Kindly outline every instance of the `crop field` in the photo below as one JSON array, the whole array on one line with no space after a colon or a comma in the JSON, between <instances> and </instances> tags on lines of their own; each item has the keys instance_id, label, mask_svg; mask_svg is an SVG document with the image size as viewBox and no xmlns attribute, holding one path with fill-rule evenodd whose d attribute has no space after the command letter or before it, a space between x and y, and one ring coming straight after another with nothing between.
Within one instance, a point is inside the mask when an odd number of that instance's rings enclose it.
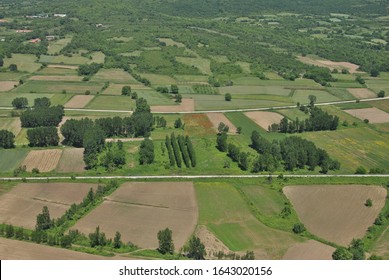
<instances>
[{"instance_id":1,"label":"crop field","mask_svg":"<svg viewBox=\"0 0 389 280\"><path fill-rule=\"evenodd\" d=\"M289 96L291 92L291 90L283 87L277 86L233 86L229 87L221 87L219 90L221 94L229 93L234 94L249 94L247 95L255 94L266 95L285 96Z\"/></svg>"},{"instance_id":2,"label":"crop field","mask_svg":"<svg viewBox=\"0 0 389 280\"><path fill-rule=\"evenodd\" d=\"M368 119L370 123L374 124L381 123L385 123L389 122L389 114L384 111L381 110L376 108L368 108L366 109L361 109L345 110L347 113L362 120Z\"/></svg>"},{"instance_id":3,"label":"crop field","mask_svg":"<svg viewBox=\"0 0 389 280\"><path fill-rule=\"evenodd\" d=\"M235 86L275 86L293 88L313 88L311 87L323 88L318 84L313 81L314 80L302 79L296 79L295 81L281 80L277 79L271 80L262 80L256 77L239 77L232 79L234 83Z\"/></svg>"},{"instance_id":4,"label":"crop field","mask_svg":"<svg viewBox=\"0 0 389 280\"><path fill-rule=\"evenodd\" d=\"M387 193L386 189L379 186L353 185L311 185L309 186L289 186L284 188L285 195L289 198L297 212L301 221L311 233L332 242L345 246L349 245L353 238L361 238L365 235L367 230L374 222L385 203ZM372 207L366 207L365 203L367 199L371 199L373 203Z\"/></svg>"},{"instance_id":5,"label":"crop field","mask_svg":"<svg viewBox=\"0 0 389 280\"><path fill-rule=\"evenodd\" d=\"M67 103L74 95L73 94L65 93L67 94L60 93L62 94L57 93L59 94L54 94L54 96L52 96L50 100L52 105L54 106L57 105L63 105Z\"/></svg>"},{"instance_id":6,"label":"crop field","mask_svg":"<svg viewBox=\"0 0 389 280\"><path fill-rule=\"evenodd\" d=\"M48 50L48 54L53 55L60 52L65 46L71 42L72 38L73 37L68 37L66 38L57 40L49 42Z\"/></svg>"},{"instance_id":7,"label":"crop field","mask_svg":"<svg viewBox=\"0 0 389 280\"><path fill-rule=\"evenodd\" d=\"M91 59L87 57L83 56L79 54L73 54L71 57L62 55L55 56L43 55L41 56L39 61L40 63L55 64L75 65L88 64L95 62L96 63L104 63L104 54L100 52L95 52L91 54Z\"/></svg>"},{"instance_id":8,"label":"crop field","mask_svg":"<svg viewBox=\"0 0 389 280\"><path fill-rule=\"evenodd\" d=\"M63 150L63 152L56 169L59 172L67 173L80 172L84 172L85 170L85 164L83 158L83 153L84 149L82 148L68 148Z\"/></svg>"},{"instance_id":9,"label":"crop field","mask_svg":"<svg viewBox=\"0 0 389 280\"><path fill-rule=\"evenodd\" d=\"M208 76L194 75L174 75L174 78L177 80L178 84L184 84L203 83L208 84Z\"/></svg>"},{"instance_id":10,"label":"crop field","mask_svg":"<svg viewBox=\"0 0 389 280\"><path fill-rule=\"evenodd\" d=\"M368 103L368 104L373 106L388 113L389 113L389 100L381 100L377 101L372 101Z\"/></svg>"},{"instance_id":11,"label":"crop field","mask_svg":"<svg viewBox=\"0 0 389 280\"><path fill-rule=\"evenodd\" d=\"M301 62L305 63L322 67L326 67L330 69L331 70L336 69L340 70L345 69L349 70L350 73L359 73L358 69L359 67L358 65L348 62L336 62L319 58L314 56L310 57L306 56L308 57L298 57L298 58Z\"/></svg>"},{"instance_id":12,"label":"crop field","mask_svg":"<svg viewBox=\"0 0 389 280\"><path fill-rule=\"evenodd\" d=\"M154 74L140 73L140 76L147 79L151 82L153 86L160 85L171 86L169 85L175 84L177 83L175 79L169 76L163 75Z\"/></svg>"},{"instance_id":13,"label":"crop field","mask_svg":"<svg viewBox=\"0 0 389 280\"><path fill-rule=\"evenodd\" d=\"M389 79L387 78L383 79L367 80L366 82L367 86L375 92L377 93L382 90L384 90L388 96L389 92Z\"/></svg>"},{"instance_id":14,"label":"crop field","mask_svg":"<svg viewBox=\"0 0 389 280\"><path fill-rule=\"evenodd\" d=\"M29 78L29 80L38 81L58 81L77 82L81 82L82 78L83 77L77 76L72 76L68 75L64 76L56 76L52 75L48 76L40 75L36 75L38 76L33 76Z\"/></svg>"},{"instance_id":15,"label":"crop field","mask_svg":"<svg viewBox=\"0 0 389 280\"><path fill-rule=\"evenodd\" d=\"M14 86L19 84L17 83L19 82L13 81L0 81L0 92L6 92L11 90L14 89Z\"/></svg>"},{"instance_id":16,"label":"crop field","mask_svg":"<svg viewBox=\"0 0 389 280\"><path fill-rule=\"evenodd\" d=\"M29 93L24 94L6 93L0 93L0 106L6 107L10 107L12 106L12 102L15 98L19 97L23 97L27 98L28 102L28 103L30 106L34 104L34 99L42 97L46 97L50 99L50 98L54 96L53 94L27 94Z\"/></svg>"},{"instance_id":17,"label":"crop field","mask_svg":"<svg viewBox=\"0 0 389 280\"><path fill-rule=\"evenodd\" d=\"M78 229L86 234L94 231L97 226L100 225L100 229L109 236L113 236L117 230L122 234L122 240L125 242L130 241L142 248L153 249L158 248L158 242L157 235L158 231L169 227L173 232L173 240L176 250L182 247L193 233L197 224L198 212L195 191L192 182L171 183L169 182L151 182L147 183L127 183L123 185L103 202L104 203L78 222L73 228Z\"/></svg>"},{"instance_id":18,"label":"crop field","mask_svg":"<svg viewBox=\"0 0 389 280\"><path fill-rule=\"evenodd\" d=\"M75 95L63 106L66 108L83 108L87 106L95 97L94 95Z\"/></svg>"},{"instance_id":19,"label":"crop field","mask_svg":"<svg viewBox=\"0 0 389 280\"><path fill-rule=\"evenodd\" d=\"M260 111L256 112L247 112L244 114L264 129L267 130L269 126L275 123L280 123L280 122L283 117L283 116L277 113L271 112L267 112Z\"/></svg>"},{"instance_id":20,"label":"crop field","mask_svg":"<svg viewBox=\"0 0 389 280\"><path fill-rule=\"evenodd\" d=\"M151 106L151 111L154 112L158 113L161 112L173 112L171 113L178 112L191 112L195 111L195 100L191 98L183 98L181 103L177 105L157 106Z\"/></svg>"},{"instance_id":21,"label":"crop field","mask_svg":"<svg viewBox=\"0 0 389 280\"><path fill-rule=\"evenodd\" d=\"M138 98L145 98L150 106L163 105L173 105L175 104L174 99L171 99L170 96L162 94L151 89L152 90L147 90L140 89L142 90L132 89L138 94Z\"/></svg>"},{"instance_id":22,"label":"crop field","mask_svg":"<svg viewBox=\"0 0 389 280\"><path fill-rule=\"evenodd\" d=\"M10 172L19 167L24 159L27 155L29 151L30 150L24 149L1 149L0 152L0 160L1 158L0 165L0 172Z\"/></svg>"},{"instance_id":23,"label":"crop field","mask_svg":"<svg viewBox=\"0 0 389 280\"><path fill-rule=\"evenodd\" d=\"M53 67L57 65L48 65L48 67L46 67L34 73L36 75L41 75L48 76L52 75L57 76L76 76L77 74L77 67L74 68L76 69L70 69L65 67L67 66L63 65L59 65L58 67Z\"/></svg>"},{"instance_id":24,"label":"crop field","mask_svg":"<svg viewBox=\"0 0 389 280\"><path fill-rule=\"evenodd\" d=\"M365 88L349 88L347 89L355 98L360 99L371 98L375 98L376 96L376 94L370 90Z\"/></svg>"},{"instance_id":25,"label":"crop field","mask_svg":"<svg viewBox=\"0 0 389 280\"><path fill-rule=\"evenodd\" d=\"M194 58L190 57L176 57L176 60L179 62L189 66L193 66L197 68L203 74L208 75L212 75L212 73L210 65L211 63L209 59L207 59L199 57Z\"/></svg>"},{"instance_id":26,"label":"crop field","mask_svg":"<svg viewBox=\"0 0 389 280\"><path fill-rule=\"evenodd\" d=\"M33 150L29 152L27 156L24 160L22 164L26 166L26 170L30 172L32 171L32 169L36 168L41 172L49 172L53 170L57 167L58 164L62 154L62 150L58 149L51 149L47 150Z\"/></svg>"},{"instance_id":27,"label":"crop field","mask_svg":"<svg viewBox=\"0 0 389 280\"><path fill-rule=\"evenodd\" d=\"M354 173L358 166L363 166L368 169L380 167L385 170L389 170L389 160L387 156L389 152L389 144L386 136L379 133L369 128L357 127L359 128L351 128L328 132L329 131L304 133L300 135L301 137L314 142L318 147L327 150L330 156L340 161L341 163L341 171Z\"/></svg>"},{"instance_id":28,"label":"crop field","mask_svg":"<svg viewBox=\"0 0 389 280\"><path fill-rule=\"evenodd\" d=\"M27 81L27 82L15 89L13 92L18 93L62 93L65 91L68 93L73 93L84 94L88 90L94 93L100 91L103 85L98 83L88 82L71 82L39 81Z\"/></svg>"},{"instance_id":29,"label":"crop field","mask_svg":"<svg viewBox=\"0 0 389 280\"><path fill-rule=\"evenodd\" d=\"M332 260L332 255L336 248L324 244L314 240L310 240L303 243L296 244L289 248L285 255L283 256L282 260Z\"/></svg>"},{"instance_id":30,"label":"crop field","mask_svg":"<svg viewBox=\"0 0 389 280\"><path fill-rule=\"evenodd\" d=\"M108 81L113 83L124 84L139 84L139 82L134 79L129 73L121 69L100 69L93 77L91 80L97 82L106 82Z\"/></svg>"},{"instance_id":31,"label":"crop field","mask_svg":"<svg viewBox=\"0 0 389 280\"><path fill-rule=\"evenodd\" d=\"M309 116L310 115L306 114L297 108L292 108L294 109L287 109L277 110L278 113L286 117L291 120L296 120L296 118L299 118L299 120L304 120L309 118Z\"/></svg>"},{"instance_id":32,"label":"crop field","mask_svg":"<svg viewBox=\"0 0 389 280\"><path fill-rule=\"evenodd\" d=\"M21 130L21 122L19 118L0 118L0 130L7 130L12 132L15 136L18 135Z\"/></svg>"},{"instance_id":33,"label":"crop field","mask_svg":"<svg viewBox=\"0 0 389 280\"><path fill-rule=\"evenodd\" d=\"M301 104L308 104L309 102L309 95L313 95L316 96L317 100L316 102L318 103L334 101L338 101L341 100L337 97L331 94L326 91L320 90L296 90L293 95L293 99L295 103L299 102Z\"/></svg>"},{"instance_id":34,"label":"crop field","mask_svg":"<svg viewBox=\"0 0 389 280\"><path fill-rule=\"evenodd\" d=\"M229 134L236 134L237 129L233 123L222 113L208 113L207 116L213 125L213 126L216 132L218 129L219 124L222 122L228 126L229 128Z\"/></svg>"},{"instance_id":35,"label":"crop field","mask_svg":"<svg viewBox=\"0 0 389 280\"><path fill-rule=\"evenodd\" d=\"M77 70L78 68L78 66L72 65L56 64L51 64L47 65L47 68L57 69L72 70Z\"/></svg>"},{"instance_id":36,"label":"crop field","mask_svg":"<svg viewBox=\"0 0 389 280\"><path fill-rule=\"evenodd\" d=\"M0 76L0 81L19 81L25 74L18 72L2 72Z\"/></svg>"},{"instance_id":37,"label":"crop field","mask_svg":"<svg viewBox=\"0 0 389 280\"><path fill-rule=\"evenodd\" d=\"M27 137L27 128L22 128L18 135L15 138L15 145L17 146L21 146L28 145L29 143Z\"/></svg>"},{"instance_id":38,"label":"crop field","mask_svg":"<svg viewBox=\"0 0 389 280\"><path fill-rule=\"evenodd\" d=\"M185 129L184 132L186 135L193 136L201 137L202 136L207 136L215 134L215 132L213 129L213 125L210 120L208 116L209 115L201 114L185 114L183 117L183 121L185 125Z\"/></svg>"},{"instance_id":39,"label":"crop field","mask_svg":"<svg viewBox=\"0 0 389 280\"><path fill-rule=\"evenodd\" d=\"M33 55L25 54L14 54L13 53L12 58L5 58L4 61L4 67L8 68L10 64L16 64L18 69L18 71L27 72L31 73L36 71L40 68L41 64L35 62L37 59L37 57Z\"/></svg>"},{"instance_id":40,"label":"crop field","mask_svg":"<svg viewBox=\"0 0 389 280\"><path fill-rule=\"evenodd\" d=\"M42 212L43 206L47 206L50 212L51 218L58 218L67 211L72 203L80 203L87 194L91 187L92 188L96 189L96 185L92 184L78 183L21 183L5 194L0 197L0 222L23 227L30 229L34 229L36 224L36 216Z\"/></svg>"},{"instance_id":41,"label":"crop field","mask_svg":"<svg viewBox=\"0 0 389 280\"><path fill-rule=\"evenodd\" d=\"M194 89L189 91L194 93L197 94L206 94L211 95L218 94L218 89L217 89L213 87L208 84L201 84L197 85L193 85L191 89Z\"/></svg>"},{"instance_id":42,"label":"crop field","mask_svg":"<svg viewBox=\"0 0 389 280\"><path fill-rule=\"evenodd\" d=\"M258 221L251 213L247 205L236 189L231 185L227 183L217 183L196 183L196 193L200 211L199 224L207 227L220 240L231 250L236 251L253 250L255 254L256 259L280 259L289 247L295 243L299 242L300 238L290 233L273 229L266 226Z\"/></svg>"},{"instance_id":43,"label":"crop field","mask_svg":"<svg viewBox=\"0 0 389 280\"><path fill-rule=\"evenodd\" d=\"M88 105L87 108L92 109L97 109L116 110L127 110L127 111L131 110L135 108L135 101L128 96L118 96L98 95L100 96L96 96Z\"/></svg>"}]
</instances>

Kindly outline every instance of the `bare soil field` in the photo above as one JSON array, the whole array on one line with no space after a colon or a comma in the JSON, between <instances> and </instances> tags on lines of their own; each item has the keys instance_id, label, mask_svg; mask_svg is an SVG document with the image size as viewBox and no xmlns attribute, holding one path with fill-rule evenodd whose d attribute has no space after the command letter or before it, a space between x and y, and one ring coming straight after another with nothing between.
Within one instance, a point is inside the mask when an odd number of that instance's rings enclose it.
<instances>
[{"instance_id":1,"label":"bare soil field","mask_svg":"<svg viewBox=\"0 0 389 280\"><path fill-rule=\"evenodd\" d=\"M237 129L233 123L222 113L207 113L207 116L213 125L216 131L217 131L219 124L222 122L228 126L229 128L229 134L236 134Z\"/></svg>"},{"instance_id":2,"label":"bare soil field","mask_svg":"<svg viewBox=\"0 0 389 280\"><path fill-rule=\"evenodd\" d=\"M369 120L369 123L377 124L380 123L388 123L389 121L389 114L377 108L368 108L364 109L359 109L345 110L347 113L362 120L367 119Z\"/></svg>"},{"instance_id":3,"label":"bare soil field","mask_svg":"<svg viewBox=\"0 0 389 280\"><path fill-rule=\"evenodd\" d=\"M93 232L99 224L102 232L106 232L107 237L114 237L116 230L121 233L123 242L130 241L143 248L149 248L154 249L158 247L157 235L158 231L167 227L171 229L173 233L173 240L176 250L182 247L194 231L197 223L198 215L198 210L194 188L191 182L152 182L148 183L127 183L123 185L103 202L104 203L78 222L72 229L77 229L86 234Z\"/></svg>"},{"instance_id":4,"label":"bare soil field","mask_svg":"<svg viewBox=\"0 0 389 280\"><path fill-rule=\"evenodd\" d=\"M364 236L367 230L374 222L380 211L384 205L387 193L386 189L379 186L351 185L310 185L305 186L288 186L283 189L284 193L292 203L300 219L309 231L314 234L329 241L345 246L349 245L353 238L360 238ZM373 207L366 207L365 203L367 199L371 199L373 203Z\"/></svg>"},{"instance_id":5,"label":"bare soil field","mask_svg":"<svg viewBox=\"0 0 389 280\"><path fill-rule=\"evenodd\" d=\"M84 149L82 148L68 148L63 151L63 152L58 165L56 169L59 172L84 172L85 170L85 164L83 159L83 155Z\"/></svg>"},{"instance_id":6,"label":"bare soil field","mask_svg":"<svg viewBox=\"0 0 389 280\"><path fill-rule=\"evenodd\" d=\"M63 106L66 108L83 108L95 97L92 95L76 95Z\"/></svg>"},{"instance_id":7,"label":"bare soil field","mask_svg":"<svg viewBox=\"0 0 389 280\"><path fill-rule=\"evenodd\" d=\"M191 98L183 98L181 104L174 106L151 106L151 111L154 113L167 113L172 112L170 113L181 112L191 112L195 111L195 100Z\"/></svg>"},{"instance_id":8,"label":"bare soil field","mask_svg":"<svg viewBox=\"0 0 389 280\"><path fill-rule=\"evenodd\" d=\"M87 194L90 188L96 188L96 185L91 184L75 183L23 183L16 186L10 191L0 197L0 222L30 229L34 229L36 224L36 216L42 212L43 206L47 206L49 210L51 218L57 218L64 214L66 210L68 210L73 203L80 203Z\"/></svg>"},{"instance_id":9,"label":"bare soil field","mask_svg":"<svg viewBox=\"0 0 389 280\"><path fill-rule=\"evenodd\" d=\"M104 141L109 142L119 142L117 141L126 142L140 142L144 140L146 138L108 138Z\"/></svg>"},{"instance_id":10,"label":"bare soil field","mask_svg":"<svg viewBox=\"0 0 389 280\"><path fill-rule=\"evenodd\" d=\"M71 75L63 76L54 76L56 75L49 76L40 75L36 76L33 76L29 78L29 80L46 81L73 81L78 82L82 80L82 77L78 76L69 76Z\"/></svg>"},{"instance_id":11,"label":"bare soil field","mask_svg":"<svg viewBox=\"0 0 389 280\"><path fill-rule=\"evenodd\" d=\"M9 91L13 89L15 85L18 85L18 82L12 81L0 81L0 92L4 92Z\"/></svg>"},{"instance_id":12,"label":"bare soil field","mask_svg":"<svg viewBox=\"0 0 389 280\"><path fill-rule=\"evenodd\" d=\"M247 112L244 114L260 126L266 130L268 130L269 125L271 125L275 123L280 123L280 121L285 117L277 113L271 112L258 111L256 112Z\"/></svg>"},{"instance_id":13,"label":"bare soil field","mask_svg":"<svg viewBox=\"0 0 389 280\"><path fill-rule=\"evenodd\" d=\"M290 247L285 254L282 259L285 260L332 260L332 255L335 250L335 248L319 242L314 240L310 240L303 243L298 243Z\"/></svg>"},{"instance_id":14,"label":"bare soil field","mask_svg":"<svg viewBox=\"0 0 389 280\"><path fill-rule=\"evenodd\" d=\"M208 230L206 226L202 225L200 225L196 230L195 234L202 242L205 246L206 254L206 259L218 259L213 255L219 253L217 252L222 252L226 254L232 253L232 251L228 249L228 247L219 240L213 233Z\"/></svg>"},{"instance_id":15,"label":"bare soil field","mask_svg":"<svg viewBox=\"0 0 389 280\"><path fill-rule=\"evenodd\" d=\"M375 93L372 91L366 88L348 88L347 91L351 93L354 97L358 99L373 98L377 97Z\"/></svg>"},{"instance_id":16,"label":"bare soil field","mask_svg":"<svg viewBox=\"0 0 389 280\"><path fill-rule=\"evenodd\" d=\"M70 69L78 69L78 66L67 65L55 64L50 64L46 67L51 68L55 68Z\"/></svg>"},{"instance_id":17,"label":"bare soil field","mask_svg":"<svg viewBox=\"0 0 389 280\"><path fill-rule=\"evenodd\" d=\"M0 259L3 260L103 260L130 259L128 258L122 258L118 256L112 257L107 257L83 253L65 249L53 247L32 243L15 240L0 238Z\"/></svg>"},{"instance_id":18,"label":"bare soil field","mask_svg":"<svg viewBox=\"0 0 389 280\"><path fill-rule=\"evenodd\" d=\"M22 167L25 164L27 171L31 172L33 168L38 168L40 172L49 172L53 170L57 167L58 164L62 154L62 150L58 149L51 149L47 150L34 150L29 152L27 156L22 163Z\"/></svg>"},{"instance_id":19,"label":"bare soil field","mask_svg":"<svg viewBox=\"0 0 389 280\"><path fill-rule=\"evenodd\" d=\"M318 59L314 59L309 57L305 57L299 56L298 58L301 62L322 67L326 67L330 69L330 70L337 69L339 70L344 69L348 69L351 74L356 73L362 73L357 70L359 66L355 64L347 62L336 62L328 60Z\"/></svg>"}]
</instances>

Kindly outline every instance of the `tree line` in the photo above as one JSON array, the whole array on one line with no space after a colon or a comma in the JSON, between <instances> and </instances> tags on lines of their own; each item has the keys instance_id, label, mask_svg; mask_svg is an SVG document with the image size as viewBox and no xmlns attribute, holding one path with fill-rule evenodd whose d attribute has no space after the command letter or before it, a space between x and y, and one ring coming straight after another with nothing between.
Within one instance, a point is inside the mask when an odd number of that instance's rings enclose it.
<instances>
[{"instance_id":1,"label":"tree line","mask_svg":"<svg viewBox=\"0 0 389 280\"><path fill-rule=\"evenodd\" d=\"M182 168L182 160L187 168L196 167L197 163L196 153L191 140L188 135L185 137L181 135L178 135L177 138L173 132L169 138L168 134L165 139L165 145L168 152L169 161L171 167L177 166L178 168Z\"/></svg>"}]
</instances>

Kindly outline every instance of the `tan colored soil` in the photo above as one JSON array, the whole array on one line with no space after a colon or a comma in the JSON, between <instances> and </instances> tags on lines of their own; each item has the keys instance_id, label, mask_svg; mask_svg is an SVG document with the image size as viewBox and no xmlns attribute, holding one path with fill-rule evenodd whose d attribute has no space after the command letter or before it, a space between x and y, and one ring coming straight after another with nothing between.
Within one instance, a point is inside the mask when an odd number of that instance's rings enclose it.
<instances>
[{"instance_id":1,"label":"tan colored soil","mask_svg":"<svg viewBox=\"0 0 389 280\"><path fill-rule=\"evenodd\" d=\"M377 108L367 108L363 109L359 109L345 110L345 112L349 113L349 114L362 120L368 119L370 124L371 123L375 124L380 123L388 123L389 121L389 114Z\"/></svg>"},{"instance_id":2,"label":"tan colored soil","mask_svg":"<svg viewBox=\"0 0 389 280\"><path fill-rule=\"evenodd\" d=\"M151 106L151 111L154 113L158 113L158 112L162 113L169 112L175 113L176 112L191 112L195 111L195 100L190 98L183 98L182 101L182 103L178 105L164 106Z\"/></svg>"},{"instance_id":3,"label":"tan colored soil","mask_svg":"<svg viewBox=\"0 0 389 280\"><path fill-rule=\"evenodd\" d=\"M107 137L106 142L119 142L117 141L126 142L140 142L144 140L144 138L108 138Z\"/></svg>"},{"instance_id":4,"label":"tan colored soil","mask_svg":"<svg viewBox=\"0 0 389 280\"><path fill-rule=\"evenodd\" d=\"M356 73L362 73L356 69L360 68L359 67L359 66L355 64L347 62L336 62L328 60L318 60L307 57L298 56L298 60L299 60L304 63L318 66L322 67L326 67L330 69L330 70L337 69L339 70L344 69L348 69L351 74Z\"/></svg>"},{"instance_id":5,"label":"tan colored soil","mask_svg":"<svg viewBox=\"0 0 389 280\"><path fill-rule=\"evenodd\" d=\"M117 260L121 259L123 260L129 258L122 258L118 256L112 257L107 257L83 253L65 249L41 245L33 243L14 240L2 238L0 238L0 259L3 260Z\"/></svg>"},{"instance_id":6,"label":"tan colored soil","mask_svg":"<svg viewBox=\"0 0 389 280\"><path fill-rule=\"evenodd\" d=\"M83 159L83 155L84 149L82 148L68 148L63 151L63 152L56 170L59 172L81 172L85 171L85 164Z\"/></svg>"},{"instance_id":7,"label":"tan colored soil","mask_svg":"<svg viewBox=\"0 0 389 280\"><path fill-rule=\"evenodd\" d=\"M154 249L158 247L157 232L162 229L169 228L173 231L173 240L176 250L182 247L194 231L197 223L198 215L198 210L193 183L189 182L152 182L148 183L127 183L123 185L109 197L96 209L78 222L73 228L87 234L94 231L99 224L101 229L109 237L113 237L118 230L122 235L122 240L126 242L130 241L142 248L149 248Z\"/></svg>"},{"instance_id":8,"label":"tan colored soil","mask_svg":"<svg viewBox=\"0 0 389 280\"><path fill-rule=\"evenodd\" d=\"M26 166L27 171L31 172L33 168L38 168L40 172L49 172L55 169L57 166L62 154L62 150L58 149L52 149L48 150L36 150L30 151L26 158L24 160L22 164Z\"/></svg>"},{"instance_id":9,"label":"tan colored soil","mask_svg":"<svg viewBox=\"0 0 389 280\"><path fill-rule=\"evenodd\" d=\"M288 186L283 189L284 193L292 203L300 219L309 231L314 234L329 241L345 246L349 245L353 238L361 238L365 235L366 231L374 222L385 203L387 193L386 189L379 186L351 185L308 185L306 186ZM366 199L370 199L374 202L372 207L365 207Z\"/></svg>"},{"instance_id":10,"label":"tan colored soil","mask_svg":"<svg viewBox=\"0 0 389 280\"><path fill-rule=\"evenodd\" d=\"M34 76L30 77L30 80L45 81L81 81L82 77L78 76L49 76L37 75L39 76Z\"/></svg>"},{"instance_id":11,"label":"tan colored soil","mask_svg":"<svg viewBox=\"0 0 389 280\"><path fill-rule=\"evenodd\" d=\"M46 67L50 68L54 68L69 69L78 69L78 66L63 65L57 64L51 64Z\"/></svg>"},{"instance_id":12,"label":"tan colored soil","mask_svg":"<svg viewBox=\"0 0 389 280\"><path fill-rule=\"evenodd\" d=\"M206 259L217 259L214 255L218 253L219 252L223 252L225 255L233 252L229 250L227 246L222 243L218 238L203 225L200 225L196 230L195 234L201 241L204 245L206 250Z\"/></svg>"},{"instance_id":13,"label":"tan colored soil","mask_svg":"<svg viewBox=\"0 0 389 280\"><path fill-rule=\"evenodd\" d=\"M15 84L16 85L18 85L18 82L12 81L0 81L0 92L4 92L9 91L13 89L14 89Z\"/></svg>"},{"instance_id":14,"label":"tan colored soil","mask_svg":"<svg viewBox=\"0 0 389 280\"><path fill-rule=\"evenodd\" d=\"M83 108L95 97L92 95L76 95L63 106L66 108Z\"/></svg>"},{"instance_id":15,"label":"tan colored soil","mask_svg":"<svg viewBox=\"0 0 389 280\"><path fill-rule=\"evenodd\" d=\"M207 116L213 125L216 131L217 131L219 124L222 122L228 126L229 128L229 133L232 134L236 134L237 129L233 123L222 113L207 113Z\"/></svg>"},{"instance_id":16,"label":"tan colored soil","mask_svg":"<svg viewBox=\"0 0 389 280\"><path fill-rule=\"evenodd\" d=\"M355 98L360 99L373 98L377 97L375 93L372 91L366 88L349 88L347 89Z\"/></svg>"},{"instance_id":17,"label":"tan colored soil","mask_svg":"<svg viewBox=\"0 0 389 280\"><path fill-rule=\"evenodd\" d=\"M264 129L267 130L269 126L275 123L280 123L280 122L284 117L278 113L261 111L256 111L258 112L247 112L244 114Z\"/></svg>"},{"instance_id":18,"label":"tan colored soil","mask_svg":"<svg viewBox=\"0 0 389 280\"><path fill-rule=\"evenodd\" d=\"M49 210L51 218L58 218L68 210L73 203L80 203L87 194L91 187L96 188L96 185L91 184L75 183L24 183L16 186L10 191L0 197L0 223L12 224L12 225L24 227L30 229L34 229L36 224L36 216L42 212L43 206L47 206Z\"/></svg>"},{"instance_id":19,"label":"tan colored soil","mask_svg":"<svg viewBox=\"0 0 389 280\"><path fill-rule=\"evenodd\" d=\"M282 260L332 260L332 255L335 250L335 248L324 244L314 240L310 240L303 243L299 243L294 245L290 247L283 257Z\"/></svg>"}]
</instances>

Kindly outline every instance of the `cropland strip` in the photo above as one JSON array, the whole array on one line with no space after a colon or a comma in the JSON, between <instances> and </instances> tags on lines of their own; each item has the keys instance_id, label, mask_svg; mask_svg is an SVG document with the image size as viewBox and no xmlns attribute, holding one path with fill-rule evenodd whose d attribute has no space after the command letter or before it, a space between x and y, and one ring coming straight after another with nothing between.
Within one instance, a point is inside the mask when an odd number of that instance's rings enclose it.
<instances>
[{"instance_id":1,"label":"cropland strip","mask_svg":"<svg viewBox=\"0 0 389 280\"><path fill-rule=\"evenodd\" d=\"M24 160L22 164L26 166L26 170L30 172L32 171L32 169L36 168L41 172L49 172L55 169L57 166L62 153L62 150L58 149L51 149L49 150L34 150L30 151L26 158Z\"/></svg>"},{"instance_id":2,"label":"cropland strip","mask_svg":"<svg viewBox=\"0 0 389 280\"><path fill-rule=\"evenodd\" d=\"M266 130L268 130L268 127L273 124L275 123L279 124L283 116L277 113L271 112L247 112L244 114L260 126Z\"/></svg>"},{"instance_id":3,"label":"cropland strip","mask_svg":"<svg viewBox=\"0 0 389 280\"><path fill-rule=\"evenodd\" d=\"M294 245L289 248L285 254L282 259L285 260L332 260L332 255L335 250L335 248L313 240L308 241L303 243L299 243Z\"/></svg>"},{"instance_id":4,"label":"cropland strip","mask_svg":"<svg viewBox=\"0 0 389 280\"><path fill-rule=\"evenodd\" d=\"M384 111L381 110L376 108L367 108L365 109L361 109L345 110L345 112L349 113L349 114L362 120L366 120L365 119L369 120L369 123L377 124L378 123L385 123L389 122L389 114Z\"/></svg>"}]
</instances>

